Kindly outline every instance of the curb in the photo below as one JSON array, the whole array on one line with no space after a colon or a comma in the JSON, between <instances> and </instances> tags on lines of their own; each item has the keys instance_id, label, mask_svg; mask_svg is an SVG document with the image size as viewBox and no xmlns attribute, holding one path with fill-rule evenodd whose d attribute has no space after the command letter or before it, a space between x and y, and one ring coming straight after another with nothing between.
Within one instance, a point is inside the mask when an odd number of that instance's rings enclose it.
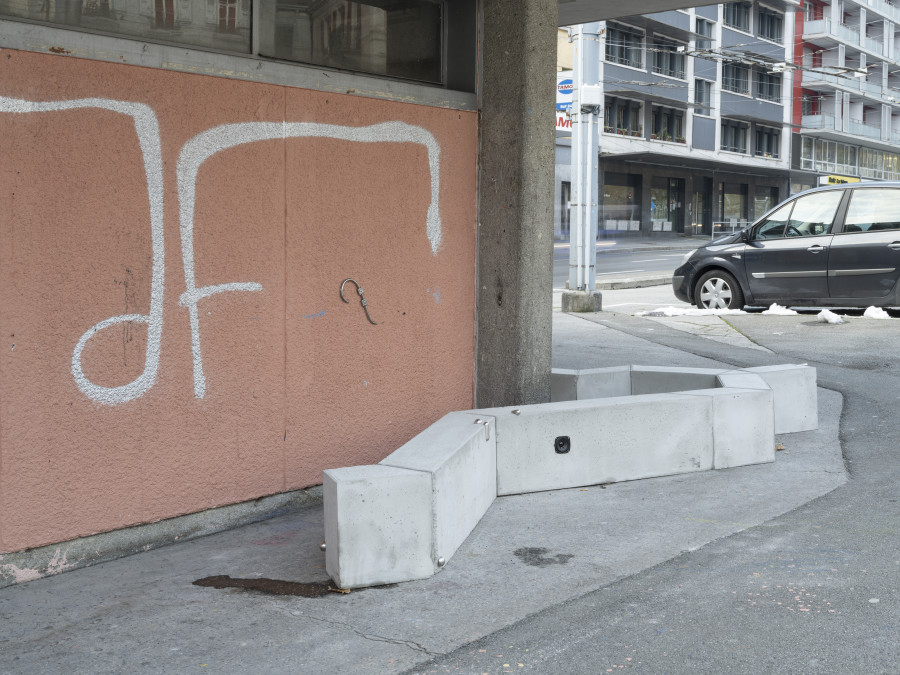
<instances>
[{"instance_id":1,"label":"curb","mask_svg":"<svg viewBox=\"0 0 900 675\"><path fill-rule=\"evenodd\" d=\"M596 290L609 290L632 289L666 285L671 285L673 276L667 276L642 278L627 278L596 283Z\"/></svg>"}]
</instances>

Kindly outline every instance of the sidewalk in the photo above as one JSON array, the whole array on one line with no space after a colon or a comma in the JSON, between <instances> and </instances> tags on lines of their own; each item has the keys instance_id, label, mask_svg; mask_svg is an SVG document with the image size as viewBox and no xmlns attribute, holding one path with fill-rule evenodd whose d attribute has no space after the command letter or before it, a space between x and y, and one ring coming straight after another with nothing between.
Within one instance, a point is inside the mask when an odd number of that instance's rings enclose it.
<instances>
[{"instance_id":1,"label":"sidewalk","mask_svg":"<svg viewBox=\"0 0 900 675\"><path fill-rule=\"evenodd\" d=\"M532 615L740 530L750 528L828 492L846 481L838 438L842 400L839 394L819 389L820 430L780 438L786 447L772 464L575 489L499 498L446 567L430 580L344 593L329 592L324 568L322 504L313 503L281 517L80 570L0 590L0 673L74 672L393 673L426 666L429 658L452 650ZM554 312L554 366L570 368L626 364L716 366L720 363L652 343L583 319ZM268 591L193 585L197 580L222 575L270 586ZM265 579L297 583L266 584ZM496 670L507 663L500 654Z\"/></svg>"}]
</instances>

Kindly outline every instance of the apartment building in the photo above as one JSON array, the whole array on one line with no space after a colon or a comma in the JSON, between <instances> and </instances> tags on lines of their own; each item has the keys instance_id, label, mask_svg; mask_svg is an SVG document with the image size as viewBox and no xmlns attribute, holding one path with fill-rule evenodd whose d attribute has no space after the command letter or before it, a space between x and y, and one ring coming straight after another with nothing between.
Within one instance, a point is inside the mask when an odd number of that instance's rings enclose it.
<instances>
[{"instance_id":1,"label":"apartment building","mask_svg":"<svg viewBox=\"0 0 900 675\"><path fill-rule=\"evenodd\" d=\"M743 226L789 194L791 173L790 159L792 110L794 17L800 2L789 0L766 2L738 2L630 17L601 24L600 82L605 102L600 114L599 153L600 168L599 237L673 232L695 234L710 234ZM556 237L567 239L571 137L563 111L557 111L557 154Z\"/></svg>"},{"instance_id":2,"label":"apartment building","mask_svg":"<svg viewBox=\"0 0 900 675\"><path fill-rule=\"evenodd\" d=\"M793 123L800 130L793 135L792 158L792 187L795 191L818 184L877 179L900 180L900 14L900 7L884 0L805 0L803 12L797 14L795 62L802 65L795 74Z\"/></svg>"}]
</instances>

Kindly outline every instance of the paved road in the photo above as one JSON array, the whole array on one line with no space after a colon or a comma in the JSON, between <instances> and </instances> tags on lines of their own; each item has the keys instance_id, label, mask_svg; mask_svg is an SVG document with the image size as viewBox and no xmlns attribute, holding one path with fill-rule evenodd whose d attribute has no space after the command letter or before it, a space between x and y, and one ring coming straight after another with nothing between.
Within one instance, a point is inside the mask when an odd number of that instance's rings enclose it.
<instances>
[{"instance_id":1,"label":"paved road","mask_svg":"<svg viewBox=\"0 0 900 675\"><path fill-rule=\"evenodd\" d=\"M606 252L597 256L597 280L604 278L619 278L650 275L657 273L670 275L684 257L685 251L669 250L647 250L639 251ZM569 277L569 245L557 244L554 249L553 272L553 289L563 289Z\"/></svg>"},{"instance_id":2,"label":"paved road","mask_svg":"<svg viewBox=\"0 0 900 675\"><path fill-rule=\"evenodd\" d=\"M882 321L851 317L842 325L819 324L812 315L770 316L755 314L727 317L726 326L758 348L707 339L661 319L637 318L629 312L583 315L583 320L691 354L742 367L777 361L808 362L817 368L820 386L839 391L846 397L840 430L845 461L852 478L846 485L794 511L548 609L439 659L416 672L477 672L603 673L623 670L656 673L900 673L900 449L900 353L897 348L898 320ZM604 294L604 300L623 300L622 292ZM647 288L643 300L630 300L629 311L651 296Z\"/></svg>"}]
</instances>

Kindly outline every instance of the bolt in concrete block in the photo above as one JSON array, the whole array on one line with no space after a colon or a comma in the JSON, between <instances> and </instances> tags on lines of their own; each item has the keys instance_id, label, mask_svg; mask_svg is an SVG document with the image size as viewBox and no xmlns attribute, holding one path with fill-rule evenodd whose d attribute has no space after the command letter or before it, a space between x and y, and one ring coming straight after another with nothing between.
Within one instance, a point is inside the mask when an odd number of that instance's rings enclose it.
<instances>
[{"instance_id":1,"label":"bolt in concrete block","mask_svg":"<svg viewBox=\"0 0 900 675\"><path fill-rule=\"evenodd\" d=\"M719 369L649 366L641 366L633 365L631 369L631 393L635 395L674 392L712 388L717 386L716 376L724 371Z\"/></svg>"},{"instance_id":2,"label":"bolt in concrete block","mask_svg":"<svg viewBox=\"0 0 900 675\"><path fill-rule=\"evenodd\" d=\"M579 370L577 380L577 400L597 398L604 398L631 395L631 366L613 367Z\"/></svg>"},{"instance_id":3,"label":"bolt in concrete block","mask_svg":"<svg viewBox=\"0 0 900 675\"><path fill-rule=\"evenodd\" d=\"M448 561L483 516L496 497L496 429L494 419L488 416L478 416L463 412L453 412L440 419L382 461L380 465L426 472L432 476L432 499L433 529L432 556L435 563L441 558Z\"/></svg>"},{"instance_id":4,"label":"bolt in concrete block","mask_svg":"<svg viewBox=\"0 0 900 675\"><path fill-rule=\"evenodd\" d=\"M573 487L697 471L711 469L713 464L712 398L669 394L610 398L522 406L516 415L509 408L487 409L474 412L494 416L497 424L497 469L498 495L503 495ZM567 453L560 454L555 442L562 437L569 437Z\"/></svg>"},{"instance_id":5,"label":"bolt in concrete block","mask_svg":"<svg viewBox=\"0 0 900 675\"><path fill-rule=\"evenodd\" d=\"M370 465L327 470L323 472L323 496L325 520L326 572L340 588L356 588L426 578L434 574L436 566L432 556L433 528L432 497L432 481L429 473L379 465Z\"/></svg>"},{"instance_id":6,"label":"bolt in concrete block","mask_svg":"<svg viewBox=\"0 0 900 675\"><path fill-rule=\"evenodd\" d=\"M775 443L773 393L769 387L752 389L720 388L687 392L687 396L708 396L712 402L712 417L714 456L713 468L720 469L775 461Z\"/></svg>"},{"instance_id":7,"label":"bolt in concrete block","mask_svg":"<svg viewBox=\"0 0 900 675\"><path fill-rule=\"evenodd\" d=\"M551 392L551 402L577 400L577 381L579 371L575 370L561 369L552 369L550 378Z\"/></svg>"},{"instance_id":8,"label":"bolt in concrete block","mask_svg":"<svg viewBox=\"0 0 900 675\"><path fill-rule=\"evenodd\" d=\"M772 390L774 395L775 423L775 433L779 434L813 430L818 428L818 417L816 375L816 368L803 365L778 365L750 368L741 371L755 374L761 377Z\"/></svg>"}]
</instances>

